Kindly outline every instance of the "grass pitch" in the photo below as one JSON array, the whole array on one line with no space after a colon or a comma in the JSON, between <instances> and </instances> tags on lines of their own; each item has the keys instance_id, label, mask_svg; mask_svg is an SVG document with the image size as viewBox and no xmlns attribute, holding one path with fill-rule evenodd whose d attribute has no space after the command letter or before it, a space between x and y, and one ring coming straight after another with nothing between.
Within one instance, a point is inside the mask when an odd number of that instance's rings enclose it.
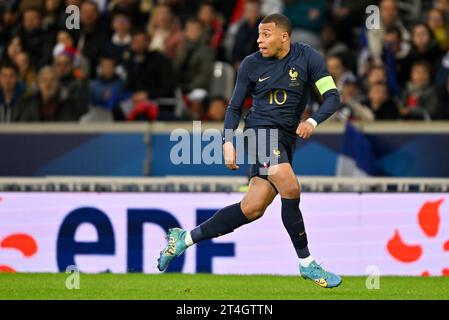
<instances>
[{"instance_id":1,"label":"grass pitch","mask_svg":"<svg viewBox=\"0 0 449 320\"><path fill-rule=\"evenodd\" d=\"M365 285L366 277L343 277L343 282L340 287L332 289L324 289L309 281L304 280L297 276L267 276L188 274L161 274L157 275L139 274L80 274L80 290L67 290L66 285L67 274L0 274L0 299L146 299L181 300L198 299L255 300L274 299L278 300L319 299L449 299L449 277L380 277L380 288L376 290L368 290Z\"/></svg>"}]
</instances>

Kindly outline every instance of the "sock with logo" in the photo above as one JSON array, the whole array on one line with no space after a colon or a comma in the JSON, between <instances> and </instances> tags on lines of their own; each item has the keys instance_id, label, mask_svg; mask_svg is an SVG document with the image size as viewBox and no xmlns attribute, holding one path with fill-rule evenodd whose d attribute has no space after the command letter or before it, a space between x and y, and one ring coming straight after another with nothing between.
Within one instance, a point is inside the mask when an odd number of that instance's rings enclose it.
<instances>
[{"instance_id":1,"label":"sock with logo","mask_svg":"<svg viewBox=\"0 0 449 320\"><path fill-rule=\"evenodd\" d=\"M233 231L239 227L250 222L244 214L241 208L240 203L237 203L226 207L216 212L212 217L195 228L191 231L189 235L192 243L196 243L200 241L217 237L227 234ZM186 240L186 244L189 245L189 244Z\"/></svg>"},{"instance_id":2,"label":"sock with logo","mask_svg":"<svg viewBox=\"0 0 449 320\"><path fill-rule=\"evenodd\" d=\"M310 257L310 253L308 249L308 242L302 215L299 207L300 199L291 199L281 198L282 208L282 219L284 226L287 230L290 236L291 240L299 258L304 259Z\"/></svg>"}]
</instances>

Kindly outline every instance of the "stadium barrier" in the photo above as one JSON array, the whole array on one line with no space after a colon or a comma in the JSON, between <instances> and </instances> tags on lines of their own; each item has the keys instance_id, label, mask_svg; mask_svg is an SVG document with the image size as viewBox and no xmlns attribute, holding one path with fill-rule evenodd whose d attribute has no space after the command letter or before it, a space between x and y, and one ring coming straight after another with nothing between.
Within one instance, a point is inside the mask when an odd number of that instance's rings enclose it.
<instances>
[{"instance_id":1,"label":"stadium barrier","mask_svg":"<svg viewBox=\"0 0 449 320\"><path fill-rule=\"evenodd\" d=\"M138 193L55 192L51 193L0 192L0 269L19 272L65 272L67 268L76 265L81 272L93 273L108 272L119 273L134 272L157 273L156 260L165 243L164 236L169 226L190 229L209 218L219 208L241 200L241 193ZM307 229L310 249L315 258L327 268L343 275L427 275L436 276L449 275L449 193L308 193L302 196L301 207ZM190 249L170 266L169 272L231 274L298 274L298 261L289 237L282 224L280 200L277 196L262 218L220 238L201 242Z\"/></svg>"},{"instance_id":2,"label":"stadium barrier","mask_svg":"<svg viewBox=\"0 0 449 320\"><path fill-rule=\"evenodd\" d=\"M198 175L221 176L246 176L249 167L243 165L240 170L232 172L220 164L174 164L170 158L170 152L177 141L170 140L170 134L176 129L184 129L192 133L193 122L183 123L157 122L152 123L76 124L16 124L0 125L0 149L5 156L0 157L0 176L45 176L54 175L87 176L131 176L138 177L149 176ZM355 123L352 131L342 124L334 123L325 123L318 128L312 138L306 141L299 139L293 161L294 171L301 176L335 176L353 174L341 170L341 162L344 157L351 159L372 176L407 177L449 177L449 122L377 122L368 124L364 123ZM204 130L211 128L222 130L222 123L202 123L200 127ZM202 141L203 147L209 142Z\"/></svg>"},{"instance_id":3,"label":"stadium barrier","mask_svg":"<svg viewBox=\"0 0 449 320\"><path fill-rule=\"evenodd\" d=\"M0 178L0 192L234 192L245 191L249 180L245 177L233 177L187 176L147 177L143 178L129 177L106 177L90 176L86 177L68 176L50 176L41 178L5 177ZM302 192L435 192L449 192L449 179L445 178L396 178L374 177L321 177L299 176L298 180L301 185Z\"/></svg>"}]
</instances>

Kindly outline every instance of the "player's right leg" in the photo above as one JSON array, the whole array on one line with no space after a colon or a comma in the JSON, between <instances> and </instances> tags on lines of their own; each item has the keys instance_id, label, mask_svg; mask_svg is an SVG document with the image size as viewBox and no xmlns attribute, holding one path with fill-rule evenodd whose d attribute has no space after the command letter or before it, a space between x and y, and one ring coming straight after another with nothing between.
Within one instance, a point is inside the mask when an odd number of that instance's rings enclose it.
<instances>
[{"instance_id":1,"label":"player's right leg","mask_svg":"<svg viewBox=\"0 0 449 320\"><path fill-rule=\"evenodd\" d=\"M255 220L261 217L267 207L273 200L277 193L275 189L269 181L256 176L250 180L249 188L241 202L226 207L216 212L212 217L195 228L191 232L178 228L170 228L167 236L168 242L165 248L160 252L160 256L158 260L158 270L163 271L167 268L171 261L182 254L190 246L200 241L217 237L230 233L239 227Z\"/></svg>"}]
</instances>

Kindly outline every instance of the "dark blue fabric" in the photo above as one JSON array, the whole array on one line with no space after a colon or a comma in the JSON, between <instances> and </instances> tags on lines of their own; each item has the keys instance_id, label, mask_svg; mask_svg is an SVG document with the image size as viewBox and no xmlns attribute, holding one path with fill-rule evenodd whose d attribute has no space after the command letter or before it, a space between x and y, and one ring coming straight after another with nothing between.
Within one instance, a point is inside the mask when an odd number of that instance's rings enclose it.
<instances>
[{"instance_id":1,"label":"dark blue fabric","mask_svg":"<svg viewBox=\"0 0 449 320\"><path fill-rule=\"evenodd\" d=\"M200 241L217 237L227 234L234 231L237 228L245 224L249 223L249 221L244 214L240 207L240 203L237 203L226 207L216 212L212 217L201 224L195 228L191 232L191 237L194 243L196 243Z\"/></svg>"},{"instance_id":2,"label":"dark blue fabric","mask_svg":"<svg viewBox=\"0 0 449 320\"><path fill-rule=\"evenodd\" d=\"M238 127L244 101L248 95L252 93L253 105L245 120L245 128L255 128L263 126L269 126L287 131L294 135L306 105L312 88L318 80L329 75L324 59L316 50L305 44L296 43L291 45L290 50L286 57L280 60L276 58L265 58L258 52L246 57L240 66L234 91L228 107L225 119L224 128L234 130ZM337 90L329 90L324 96L324 102L321 108L312 117L319 123L324 121L339 108L339 96Z\"/></svg>"},{"instance_id":3,"label":"dark blue fabric","mask_svg":"<svg viewBox=\"0 0 449 320\"><path fill-rule=\"evenodd\" d=\"M282 206L282 219L284 226L287 230L290 236L292 242L299 258L301 259L306 258L311 255L308 249L308 242L304 224L302 214L299 208L300 199L289 199L281 198Z\"/></svg>"}]
</instances>

